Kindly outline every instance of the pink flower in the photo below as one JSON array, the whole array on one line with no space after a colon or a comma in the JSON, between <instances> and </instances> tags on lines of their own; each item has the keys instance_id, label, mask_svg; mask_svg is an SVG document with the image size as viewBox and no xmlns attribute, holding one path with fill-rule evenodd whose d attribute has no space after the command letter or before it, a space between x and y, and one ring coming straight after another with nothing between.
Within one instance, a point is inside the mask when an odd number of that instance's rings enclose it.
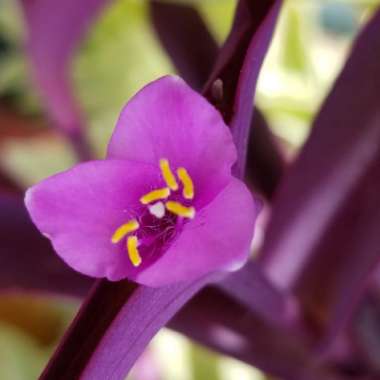
<instances>
[{"instance_id":1,"label":"pink flower","mask_svg":"<svg viewBox=\"0 0 380 380\"><path fill-rule=\"evenodd\" d=\"M236 151L230 132L218 112L201 96L192 90L178 77L166 76L146 86L127 104L122 112L110 142L106 159L80 164L67 171L48 178L27 191L25 202L32 219L42 233L50 239L58 255L75 270L93 277L105 277L112 281L127 278L146 285L156 287L176 282L192 280L214 271L235 269L243 265L248 256L259 207L244 184L231 175L231 168L236 159Z\"/></svg>"}]
</instances>

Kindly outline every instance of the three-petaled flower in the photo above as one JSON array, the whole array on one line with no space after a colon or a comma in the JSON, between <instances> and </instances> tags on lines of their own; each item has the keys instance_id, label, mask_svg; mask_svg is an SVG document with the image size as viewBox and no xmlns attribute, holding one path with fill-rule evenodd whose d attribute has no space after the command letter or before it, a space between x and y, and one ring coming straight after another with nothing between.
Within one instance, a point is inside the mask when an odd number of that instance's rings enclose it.
<instances>
[{"instance_id":1,"label":"three-petaled flower","mask_svg":"<svg viewBox=\"0 0 380 380\"><path fill-rule=\"evenodd\" d=\"M191 280L217 270L231 270L243 265L247 258L259 207L244 184L231 175L231 168L236 159L236 151L230 132L218 112L201 96L192 90L178 77L166 76L148 85L132 98L122 112L108 147L107 159L80 164L67 171L48 178L27 191L26 205L33 220L42 233L50 238L58 255L75 270L94 277L105 277L112 281L127 278L149 286L161 286L175 282Z\"/></svg>"}]
</instances>

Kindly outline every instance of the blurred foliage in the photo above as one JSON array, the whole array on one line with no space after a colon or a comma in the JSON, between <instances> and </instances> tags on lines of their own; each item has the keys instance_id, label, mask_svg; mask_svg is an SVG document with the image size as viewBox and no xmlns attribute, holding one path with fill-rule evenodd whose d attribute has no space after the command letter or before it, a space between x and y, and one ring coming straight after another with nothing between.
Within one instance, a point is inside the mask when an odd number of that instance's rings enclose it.
<instances>
[{"instance_id":1,"label":"blurred foliage","mask_svg":"<svg viewBox=\"0 0 380 380\"><path fill-rule=\"evenodd\" d=\"M341 69L350 50L353 38L370 15L379 4L378 0L349 1L331 0L312 1L287 0L282 10L275 37L265 62L264 68L260 76L257 94L257 103L263 110L271 124L274 132L284 141L291 151L295 151L301 146L308 134L314 116L320 107L334 80ZM342 24L351 26L343 30ZM346 10L337 14L336 9ZM334 26L336 32L331 32ZM328 20L328 26L326 22L326 16Z\"/></svg>"},{"instance_id":2,"label":"blurred foliage","mask_svg":"<svg viewBox=\"0 0 380 380\"><path fill-rule=\"evenodd\" d=\"M33 295L12 293L0 295L0 379L13 380L36 380L38 376L45 365L53 350L72 317L76 308L72 302L68 300L65 301Z\"/></svg>"},{"instance_id":3,"label":"blurred foliage","mask_svg":"<svg viewBox=\"0 0 380 380\"><path fill-rule=\"evenodd\" d=\"M354 37L362 25L379 4L379 0L285 0L275 37L260 77L256 100L270 122L274 132L292 152L296 152L309 133L311 122L343 64ZM88 121L88 133L99 157L104 155L106 144L122 106L140 87L159 76L175 71L160 46L149 23L146 0L116 0L101 16L80 45L73 63L73 83L78 100ZM25 186L72 165L74 161L71 151L64 140L53 131L47 129L42 107L27 75L28 65L23 48L24 34L22 18L15 0L0 0L0 164ZM72 301L13 295L0 297L0 379L15 380L31 380L36 378L77 307ZM187 339L164 329L150 346L164 380L193 380L262 379L262 375L253 369L231 359L222 358L190 343ZM186 1L197 5L218 41L222 42L228 32L233 15L235 0ZM32 133L26 125L37 132Z\"/></svg>"}]
</instances>

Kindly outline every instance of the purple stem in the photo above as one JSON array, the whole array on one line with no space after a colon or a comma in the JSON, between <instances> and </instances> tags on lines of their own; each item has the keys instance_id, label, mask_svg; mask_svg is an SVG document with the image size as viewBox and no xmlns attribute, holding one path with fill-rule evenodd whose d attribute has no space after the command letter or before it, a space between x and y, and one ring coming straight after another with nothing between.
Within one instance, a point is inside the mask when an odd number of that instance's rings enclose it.
<instances>
[{"instance_id":1,"label":"purple stem","mask_svg":"<svg viewBox=\"0 0 380 380\"><path fill-rule=\"evenodd\" d=\"M166 324L177 311L197 292L203 287L208 280L204 279L193 283L189 283L155 289L142 286L125 281L111 283L105 280L98 281L65 336L62 343L55 353L41 377L42 380L85 379L93 380L98 379L119 380L123 379L151 339L162 326Z\"/></svg>"}]
</instances>

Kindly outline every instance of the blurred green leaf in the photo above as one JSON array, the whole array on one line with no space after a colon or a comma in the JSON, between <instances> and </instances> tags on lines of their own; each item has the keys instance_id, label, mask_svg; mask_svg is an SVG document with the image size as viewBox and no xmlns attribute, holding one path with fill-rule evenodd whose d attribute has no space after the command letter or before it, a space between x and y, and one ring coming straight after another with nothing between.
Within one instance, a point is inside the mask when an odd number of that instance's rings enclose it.
<instances>
[{"instance_id":1,"label":"blurred green leaf","mask_svg":"<svg viewBox=\"0 0 380 380\"><path fill-rule=\"evenodd\" d=\"M50 356L53 349L69 323L72 319L78 304L68 300L16 293L5 293L0 296L0 380L35 380L43 369Z\"/></svg>"},{"instance_id":2,"label":"blurred green leaf","mask_svg":"<svg viewBox=\"0 0 380 380\"><path fill-rule=\"evenodd\" d=\"M290 6L284 11L285 17L283 34L282 63L286 69L298 72L301 74L305 72L308 68L308 63L307 50L303 38L304 34L302 29L301 16L297 8Z\"/></svg>"},{"instance_id":3,"label":"blurred green leaf","mask_svg":"<svg viewBox=\"0 0 380 380\"><path fill-rule=\"evenodd\" d=\"M218 362L220 360L218 356L210 351L196 344L192 344L190 348L190 363L193 380L219 380Z\"/></svg>"},{"instance_id":4,"label":"blurred green leaf","mask_svg":"<svg viewBox=\"0 0 380 380\"><path fill-rule=\"evenodd\" d=\"M47 354L33 339L18 329L4 323L0 323L0 379L13 380L35 380L40 373L47 359Z\"/></svg>"},{"instance_id":5,"label":"blurred green leaf","mask_svg":"<svg viewBox=\"0 0 380 380\"><path fill-rule=\"evenodd\" d=\"M27 187L49 176L66 169L75 163L75 159L73 153L67 143L62 138L52 133L37 137L25 139L10 139L2 145L0 153L0 161L4 169L10 173L23 187Z\"/></svg>"}]
</instances>

